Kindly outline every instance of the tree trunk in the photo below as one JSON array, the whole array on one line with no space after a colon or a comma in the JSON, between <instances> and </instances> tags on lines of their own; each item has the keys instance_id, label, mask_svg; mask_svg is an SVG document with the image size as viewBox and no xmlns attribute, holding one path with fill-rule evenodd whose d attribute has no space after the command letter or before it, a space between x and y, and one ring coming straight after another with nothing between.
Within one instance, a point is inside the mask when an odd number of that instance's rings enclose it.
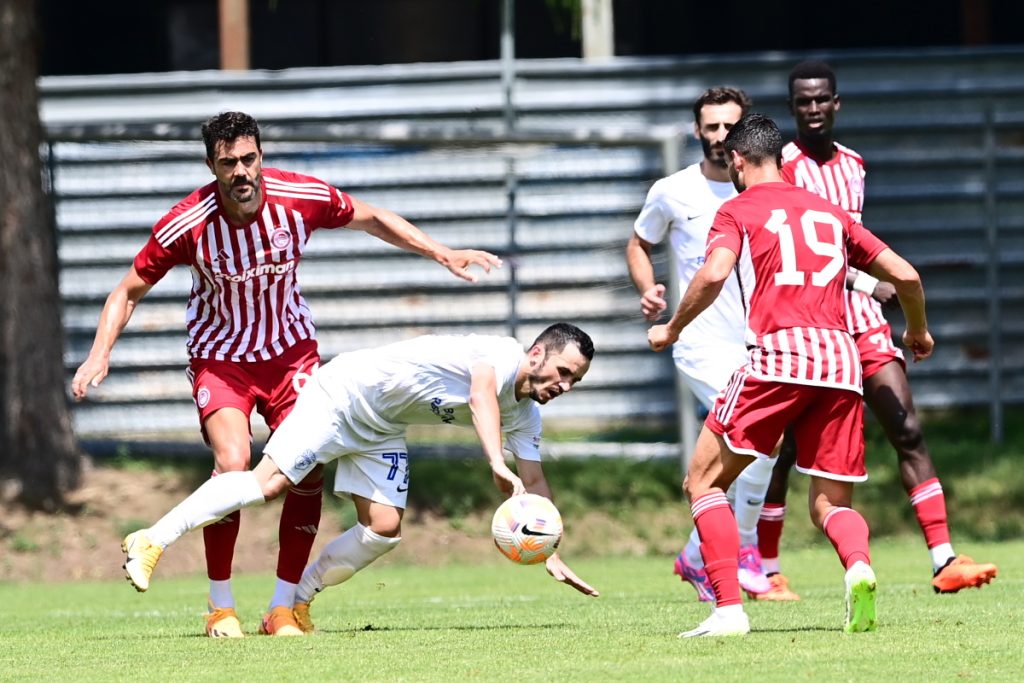
<instances>
[{"instance_id":1,"label":"tree trunk","mask_svg":"<svg viewBox=\"0 0 1024 683\"><path fill-rule=\"evenodd\" d=\"M8 494L33 508L52 510L62 506L64 493L77 486L81 469L81 459L72 429L63 366L63 332L61 327L55 228L44 190L40 156L41 132L36 84L38 72L38 42L35 0L0 0L0 413L0 475L5 481Z\"/></svg>"}]
</instances>

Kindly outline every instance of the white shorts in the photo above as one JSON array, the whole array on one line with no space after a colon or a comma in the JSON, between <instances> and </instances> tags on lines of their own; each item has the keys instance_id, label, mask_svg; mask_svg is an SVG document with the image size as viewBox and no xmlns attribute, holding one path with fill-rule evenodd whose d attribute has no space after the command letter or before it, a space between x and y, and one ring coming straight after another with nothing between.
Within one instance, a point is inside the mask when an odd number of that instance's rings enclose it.
<instances>
[{"instance_id":1,"label":"white shorts","mask_svg":"<svg viewBox=\"0 0 1024 683\"><path fill-rule=\"evenodd\" d=\"M709 348L698 351L687 350L684 354L677 350L674 354L675 364L685 383L707 410L711 411L717 397L727 386L734 372L746 363L749 357L747 349L740 344L724 344L714 349Z\"/></svg>"},{"instance_id":2,"label":"white shorts","mask_svg":"<svg viewBox=\"0 0 1024 683\"><path fill-rule=\"evenodd\" d=\"M338 461L334 490L336 495L350 498L353 494L396 508L405 509L409 482L408 454L404 436L400 434L381 434L379 440L367 440L349 426L345 415L317 382L309 382L300 394L291 412L274 433L263 450L292 483L300 482L315 465Z\"/></svg>"}]
</instances>

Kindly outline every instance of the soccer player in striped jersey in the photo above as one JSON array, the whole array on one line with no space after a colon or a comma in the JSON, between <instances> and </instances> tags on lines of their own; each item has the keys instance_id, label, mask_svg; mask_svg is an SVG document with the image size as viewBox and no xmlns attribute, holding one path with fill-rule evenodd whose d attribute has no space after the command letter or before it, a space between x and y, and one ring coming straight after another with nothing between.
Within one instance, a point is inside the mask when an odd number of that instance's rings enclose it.
<instances>
[{"instance_id":1,"label":"soccer player in striped jersey","mask_svg":"<svg viewBox=\"0 0 1024 683\"><path fill-rule=\"evenodd\" d=\"M292 408L302 384L318 368L319 356L313 318L296 282L296 267L314 230L345 228L363 231L400 248L433 259L461 279L476 281L469 267L476 264L486 271L501 264L497 256L478 250L451 250L393 212L369 205L315 178L264 166L258 123L249 114L225 111L202 124L207 165L216 180L188 195L159 220L122 281L111 292L101 313L93 347L72 381L72 393L80 401L109 374L109 354L140 300L176 265L190 267L193 283L186 310L190 380L204 439L214 452L214 475L248 469L250 457L250 416L254 408L274 431ZM276 588L260 630L277 635L301 635L292 608L296 588L309 555L321 515L322 472L316 471L288 491L282 511ZM242 637L229 578L240 519L237 512L203 529L210 589L206 633L212 637Z\"/></svg>"},{"instance_id":2,"label":"soccer player in striped jersey","mask_svg":"<svg viewBox=\"0 0 1024 683\"><path fill-rule=\"evenodd\" d=\"M707 235L717 209L737 193L729 177L723 143L726 134L750 107L750 100L742 90L728 87L712 87L702 93L693 104L694 134L703 148L703 160L656 182L650 190L626 248L626 260L632 280L640 296L641 313L652 323L666 311L665 285L655 281L651 252L654 245L668 240L680 286L684 290L703 261ZM747 352L744 340L744 311L738 278L729 278L716 302L692 323L673 346L673 360L684 382L706 409L712 409L716 396L725 388L733 372L745 362ZM755 533L773 463L767 460L755 462L745 469L728 493L735 510L741 538L739 580L744 590L755 594L771 589L761 569ZM700 541L695 528L674 563L674 573L693 585L700 601L714 600L699 548Z\"/></svg>"},{"instance_id":3,"label":"soccer player in striped jersey","mask_svg":"<svg viewBox=\"0 0 1024 683\"><path fill-rule=\"evenodd\" d=\"M926 541L932 563L933 574L932 585L936 592L948 593L989 583L997 574L996 565L975 562L969 557L955 554L951 544L943 491L927 448L913 402L902 353L892 342L892 333L881 306L893 296L892 286L851 268L846 293L849 330L856 340L863 368L865 401L881 424L898 457L901 478ZM862 156L834 140L834 122L841 105L833 70L821 61L800 62L789 74L789 105L797 126L797 138L782 149L782 178L816 194L849 212L854 219L860 222L864 203L865 168ZM789 471L796 457L791 439L786 440L774 471L758 527L759 544L773 589L755 596L767 600L799 599L780 570L778 557Z\"/></svg>"},{"instance_id":4,"label":"soccer player in striped jersey","mask_svg":"<svg viewBox=\"0 0 1024 683\"><path fill-rule=\"evenodd\" d=\"M696 272L669 324L651 327L647 336L653 351L665 349L718 295L741 261L749 261L750 269L738 268L747 309L747 343L750 350L748 364L736 371L708 417L698 439L684 484L701 540L701 551L717 603L711 615L695 629L679 634L684 637L745 635L750 629L737 578L739 539L734 516L724 492L752 460L769 458L784 430L790 427L798 443L798 469L810 475L810 511L813 522L830 539L845 569L846 608L845 632L874 631L876 580L870 562L867 523L850 506L854 482L866 480L863 456L861 368L852 336L847 329L843 292L848 261L894 283L908 323L904 341L918 360L930 356L933 344L926 322L923 287L914 268L844 211L813 194L783 181L778 165L783 140L773 120L754 113L740 120L725 139L730 175L740 194L720 207L708 236L705 264Z\"/></svg>"}]
</instances>

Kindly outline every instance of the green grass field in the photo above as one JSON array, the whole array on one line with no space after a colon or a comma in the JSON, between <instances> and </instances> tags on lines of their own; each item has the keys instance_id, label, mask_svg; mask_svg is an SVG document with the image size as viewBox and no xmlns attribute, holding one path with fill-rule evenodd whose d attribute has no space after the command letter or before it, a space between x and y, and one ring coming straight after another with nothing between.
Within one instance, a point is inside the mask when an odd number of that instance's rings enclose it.
<instances>
[{"instance_id":1,"label":"green grass field","mask_svg":"<svg viewBox=\"0 0 1024 683\"><path fill-rule=\"evenodd\" d=\"M1024 542L962 544L960 550L1000 564L1000 576L991 586L954 595L936 595L930 590L927 555L917 538L882 540L874 545L874 563L880 583L878 632L852 636L842 635L842 571L828 542L786 554L784 568L805 600L794 604L747 604L754 632L742 639L678 640L676 634L706 617L706 608L671 573L671 558L590 559L573 563L575 570L603 591L599 599L587 599L550 579L541 567L519 567L497 559L487 564L426 569L408 565L372 566L345 585L323 594L312 607L319 633L299 640L251 636L241 641L214 641L201 636L204 578L162 580L158 573L148 594L137 594L124 583L0 584L0 680L432 681L499 680L594 681L1020 681L1024 675ZM237 578L236 591L245 628L253 633L271 587L271 576Z\"/></svg>"}]
</instances>

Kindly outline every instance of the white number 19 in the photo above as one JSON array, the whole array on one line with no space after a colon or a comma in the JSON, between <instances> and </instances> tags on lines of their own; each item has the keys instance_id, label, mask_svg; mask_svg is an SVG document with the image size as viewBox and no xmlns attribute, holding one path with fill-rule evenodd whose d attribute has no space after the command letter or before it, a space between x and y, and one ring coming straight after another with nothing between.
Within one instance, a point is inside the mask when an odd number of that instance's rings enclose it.
<instances>
[{"instance_id":1,"label":"white number 19","mask_svg":"<svg viewBox=\"0 0 1024 683\"><path fill-rule=\"evenodd\" d=\"M817 255L831 258L823 268L812 273L811 282L812 286L822 287L829 283L843 267L844 261L842 246L842 224L838 218L830 213L812 210L807 210L800 219L804 241L808 248ZM786 210L775 208L765 226L770 231L778 236L782 266L780 271L774 275L775 285L797 285L801 286L805 284L805 271L798 269L793 231L787 220ZM816 225L823 225L832 228L832 241L821 241L818 236Z\"/></svg>"}]
</instances>

